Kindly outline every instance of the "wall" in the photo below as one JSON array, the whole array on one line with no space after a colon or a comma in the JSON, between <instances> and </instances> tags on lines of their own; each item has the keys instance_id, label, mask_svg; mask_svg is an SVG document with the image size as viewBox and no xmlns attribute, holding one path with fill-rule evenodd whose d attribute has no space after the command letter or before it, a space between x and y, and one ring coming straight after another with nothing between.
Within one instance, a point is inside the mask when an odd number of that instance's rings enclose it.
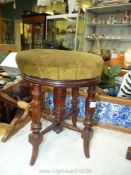
<instances>
[{"instance_id":1,"label":"wall","mask_svg":"<svg viewBox=\"0 0 131 175\"><path fill-rule=\"evenodd\" d=\"M3 5L2 6L2 13L4 18L19 19L21 18L21 14L22 15L24 10L27 10L32 11L33 6L37 4L37 0L16 0L16 9L13 9L13 2L7 3ZM69 6L69 11L70 13L74 11L74 9L76 6L76 4L78 0L68 0ZM56 13L57 11L60 12L62 11L60 10L64 11L61 9L60 8L65 7L62 5L59 9L59 3L60 4L62 4L58 2L58 4L57 2L58 6L56 8Z\"/></svg>"},{"instance_id":2,"label":"wall","mask_svg":"<svg viewBox=\"0 0 131 175\"><path fill-rule=\"evenodd\" d=\"M12 1L11 3L8 3L2 6L2 10L3 18L17 19L21 19L21 15L23 15L24 10L32 10L33 5L35 5L37 1L38 0L16 0L16 9L13 9L13 5Z\"/></svg>"}]
</instances>

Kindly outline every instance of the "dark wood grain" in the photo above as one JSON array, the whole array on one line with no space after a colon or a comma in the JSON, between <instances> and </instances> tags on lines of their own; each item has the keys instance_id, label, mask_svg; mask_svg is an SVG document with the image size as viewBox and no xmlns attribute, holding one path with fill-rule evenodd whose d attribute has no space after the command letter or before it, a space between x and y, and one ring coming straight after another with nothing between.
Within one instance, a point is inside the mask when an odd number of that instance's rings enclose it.
<instances>
[{"instance_id":1,"label":"dark wood grain","mask_svg":"<svg viewBox=\"0 0 131 175\"><path fill-rule=\"evenodd\" d=\"M29 136L29 141L32 145L33 146L32 151L32 155L30 163L30 165L33 165L37 157L38 153L39 146L43 139L43 136L41 132L39 131L42 129L41 120L40 122L42 110L41 102L42 94L42 90L41 85L35 84L33 84L32 87L32 98L30 114L32 120L31 127L32 132Z\"/></svg>"},{"instance_id":2,"label":"dark wood grain","mask_svg":"<svg viewBox=\"0 0 131 175\"><path fill-rule=\"evenodd\" d=\"M86 157L90 157L89 150L89 146L90 140L92 136L93 132L92 127L92 120L94 112L95 107L92 107L91 104L93 102L95 102L95 92L96 86L89 86L87 91L88 95L86 99L85 110L85 118L83 122L84 126L84 130L83 128L82 133L81 135L83 139L84 143L84 152Z\"/></svg>"},{"instance_id":3,"label":"dark wood grain","mask_svg":"<svg viewBox=\"0 0 131 175\"><path fill-rule=\"evenodd\" d=\"M131 160L131 147L128 147L126 158L126 159Z\"/></svg>"},{"instance_id":4,"label":"dark wood grain","mask_svg":"<svg viewBox=\"0 0 131 175\"><path fill-rule=\"evenodd\" d=\"M54 88L53 97L54 104L54 108L53 113L55 117L55 122L56 120L57 124L54 129L54 130L58 135L63 129L61 123L63 121L64 111L64 107L66 96L66 89L64 88Z\"/></svg>"},{"instance_id":5,"label":"dark wood grain","mask_svg":"<svg viewBox=\"0 0 131 175\"><path fill-rule=\"evenodd\" d=\"M77 127L76 126L78 113L79 112L78 105L79 90L79 89L80 88L72 88L72 114L73 112L72 117L72 122L73 126Z\"/></svg>"},{"instance_id":6,"label":"dark wood grain","mask_svg":"<svg viewBox=\"0 0 131 175\"><path fill-rule=\"evenodd\" d=\"M32 120L32 124L31 126L32 132L29 136L29 141L32 145L33 146L31 162L29 163L32 165L35 163L38 153L39 146L42 141L42 135L50 131L50 130L54 130L56 133L60 133L63 129L64 127L70 129L74 131L81 132L81 135L83 139L84 151L86 157L89 157L89 146L90 140L93 134L92 123L92 119L95 107L91 107L91 102L95 102L95 93L96 85L97 85L99 81L99 77L93 79L75 80L56 80L40 78L28 76L24 74L22 76L24 80L28 82L28 84L32 85L31 89L32 93L32 97L31 110L30 115ZM53 87L53 100L54 106L53 113L54 117L52 118L45 115L43 115L44 118L52 122L52 124L42 131L40 131L41 129L41 125L40 121L42 114L41 110L42 112L43 107L41 105L43 101L42 96L42 86L48 86ZM77 124L77 117L79 109L78 108L78 104L79 88L81 87L88 87L88 96L86 97L85 112L86 117L84 121L84 127L81 131L81 129L77 127L76 122ZM67 89L71 89L72 91L72 113L71 111L73 125L67 123L65 120L69 118L69 115L65 115L64 113L64 109Z\"/></svg>"}]
</instances>

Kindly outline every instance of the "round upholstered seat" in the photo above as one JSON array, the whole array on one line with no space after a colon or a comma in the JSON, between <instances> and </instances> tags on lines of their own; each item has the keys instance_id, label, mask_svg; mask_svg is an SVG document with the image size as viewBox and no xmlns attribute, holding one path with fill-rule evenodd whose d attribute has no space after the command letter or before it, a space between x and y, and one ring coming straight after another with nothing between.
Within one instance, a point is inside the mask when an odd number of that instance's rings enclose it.
<instances>
[{"instance_id":1,"label":"round upholstered seat","mask_svg":"<svg viewBox=\"0 0 131 175\"><path fill-rule=\"evenodd\" d=\"M16 61L22 75L23 80L29 84L31 88L31 104L30 115L32 120L31 127L32 132L29 136L29 141L33 147L32 151L32 155L30 163L32 165L35 163L38 153L39 146L43 139L43 135L53 129L56 133L60 133L64 127L76 131L81 132L81 136L83 140L84 152L86 157L90 157L89 150L89 142L93 132L92 125L92 119L95 107L95 101L96 87L99 83L103 65L103 59L99 56L87 53L72 51L40 49L34 49L32 50L22 51L18 53L16 57ZM42 127L41 120L43 108L43 102L44 96L43 90L44 86L49 86L53 87L53 105L54 103L53 112L54 118L45 116L43 117L53 123L41 132ZM76 126L78 112L79 92L79 87L87 87L87 92L88 94L86 98L85 109L85 118L83 121L84 127L82 130ZM65 122L66 116L63 114L65 113L64 109L66 98L66 90L70 87L72 94L72 101L71 99L72 107L71 113L72 121L72 125Z\"/></svg>"},{"instance_id":2,"label":"round upholstered seat","mask_svg":"<svg viewBox=\"0 0 131 175\"><path fill-rule=\"evenodd\" d=\"M58 50L48 49L34 49L25 51L18 52L18 53L16 57L16 61L21 73L31 76L42 78L52 79L57 80L72 80L91 79L100 76L102 69L103 64L103 60L100 56L88 53L71 51Z\"/></svg>"}]
</instances>

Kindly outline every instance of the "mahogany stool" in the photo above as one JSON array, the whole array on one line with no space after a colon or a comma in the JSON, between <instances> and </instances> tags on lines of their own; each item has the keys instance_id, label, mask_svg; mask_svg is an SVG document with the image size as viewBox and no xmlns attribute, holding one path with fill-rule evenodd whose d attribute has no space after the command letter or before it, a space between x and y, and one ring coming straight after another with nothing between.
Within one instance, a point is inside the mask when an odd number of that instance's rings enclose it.
<instances>
[{"instance_id":1,"label":"mahogany stool","mask_svg":"<svg viewBox=\"0 0 131 175\"><path fill-rule=\"evenodd\" d=\"M17 64L23 78L26 82L30 83L32 91L32 99L30 112L30 116L32 120L31 128L32 132L29 136L29 142L33 145L32 157L30 163L32 166L35 162L37 157L39 146L43 139L43 135L53 129L58 133L65 127L71 129L75 131L81 132L81 136L83 139L85 157L89 157L89 142L93 132L92 125L92 119L95 107L95 95L96 85L98 84L102 70L103 64L103 60L100 56L87 53L71 51L56 50L50 49L33 49L31 50L21 51L17 53L16 60ZM50 86L54 88L53 94L54 108L53 112L54 118L47 118L53 123L45 129L46 130L41 131L42 127L41 123L42 109L42 86ZM85 111L84 128L81 130L76 126L78 110L78 104L79 88L81 87L88 87L85 107ZM66 89L69 88L72 90L72 125L70 125L65 122L66 116L64 116L64 107L66 95Z\"/></svg>"}]
</instances>

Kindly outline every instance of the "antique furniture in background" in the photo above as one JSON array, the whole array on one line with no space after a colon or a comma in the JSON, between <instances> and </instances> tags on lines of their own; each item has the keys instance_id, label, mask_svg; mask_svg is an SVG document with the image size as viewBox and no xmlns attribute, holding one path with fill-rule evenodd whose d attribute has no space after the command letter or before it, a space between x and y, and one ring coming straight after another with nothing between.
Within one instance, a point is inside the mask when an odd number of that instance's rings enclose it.
<instances>
[{"instance_id":1,"label":"antique furniture in background","mask_svg":"<svg viewBox=\"0 0 131 175\"><path fill-rule=\"evenodd\" d=\"M33 13L29 14L26 14L22 16L23 28L23 33L21 37L21 40L22 50L24 50L38 48L42 48L43 44L43 40L45 39L46 35L46 18L47 14L45 13Z\"/></svg>"},{"instance_id":2,"label":"antique furniture in background","mask_svg":"<svg viewBox=\"0 0 131 175\"><path fill-rule=\"evenodd\" d=\"M6 44L15 44L15 31L14 26L15 28L15 23L13 19L3 18L2 25L3 27L3 31L2 36L3 34L2 38L3 36L3 42L1 43Z\"/></svg>"},{"instance_id":3,"label":"antique furniture in background","mask_svg":"<svg viewBox=\"0 0 131 175\"><path fill-rule=\"evenodd\" d=\"M46 40L48 40L50 42L58 43L58 45L61 45L71 50L77 50L82 51L83 43L83 37L84 23L84 19L78 14L80 13L75 13L71 14L65 14L59 15L47 16L46 21Z\"/></svg>"},{"instance_id":4,"label":"antique furniture in background","mask_svg":"<svg viewBox=\"0 0 131 175\"><path fill-rule=\"evenodd\" d=\"M30 163L32 166L35 162L37 157L39 146L43 139L43 135L53 129L58 133L62 131L64 127L71 129L75 131L81 132L81 137L83 138L84 152L86 157L90 157L89 150L89 143L92 136L93 131L92 126L92 119L95 107L95 98L96 86L99 82L101 73L102 72L103 62L102 58L96 55L78 52L47 49L32 49L34 50L23 51L19 52L16 57L16 60L18 67L22 74L23 80L31 84L32 98L30 114L32 121L31 128L32 132L29 136L29 142L33 145L32 157ZM46 130L41 131L42 127L40 120L42 116L42 86L49 86L54 87L53 95L54 107L53 111L54 117L52 118L44 116L47 119L53 123L45 129ZM83 123L84 127L82 130L78 128L76 124L77 123L78 105L79 87L88 87L87 91L88 95L86 99L85 110L85 119ZM66 91L68 88L72 90L72 126L65 122L66 116L64 116L64 107L66 96ZM35 58L39 58L39 60Z\"/></svg>"},{"instance_id":5,"label":"antique furniture in background","mask_svg":"<svg viewBox=\"0 0 131 175\"><path fill-rule=\"evenodd\" d=\"M0 67L1 67L0 72L0 126L7 126L6 128L4 127L2 134L2 139L0 140L4 142L9 138L25 125L29 120L28 114L29 110L29 105L25 102L30 102L30 97L29 93L30 91L29 87L27 83L22 82L20 76L18 76L19 72L20 71L16 71L15 64L14 66L15 61L16 47L15 45L7 44L0 44L0 64L1 62ZM24 102L21 101L24 100Z\"/></svg>"},{"instance_id":6,"label":"antique furniture in background","mask_svg":"<svg viewBox=\"0 0 131 175\"><path fill-rule=\"evenodd\" d=\"M107 49L110 50L115 49L118 51L125 51L129 46L130 41L131 43L131 23L127 21L124 21L125 12L126 14L131 8L131 3L126 3L128 4L120 4L107 6L93 7L87 8L85 12L85 21L86 19L85 25L84 42L83 51L87 52L91 52L92 50L96 50L93 52L97 52L96 42L96 38L99 38L101 48Z\"/></svg>"},{"instance_id":7,"label":"antique furniture in background","mask_svg":"<svg viewBox=\"0 0 131 175\"><path fill-rule=\"evenodd\" d=\"M124 99L119 97L115 97L109 96L105 94L98 92L98 87L96 97L97 103L93 119L93 123L98 125L99 126L104 128L118 131L126 133L131 134L131 103L129 99ZM45 114L52 114L53 108L53 88L49 87L43 87L43 90L42 88L44 95L43 96L44 101L43 112ZM79 106L78 120L81 121L85 118L84 114L84 110L85 102L87 96L87 92L82 88L80 88L79 95L79 102L78 106ZM67 93L67 94L65 110L67 112L71 110L71 94L69 90ZM123 117L124 115L124 119Z\"/></svg>"},{"instance_id":8,"label":"antique furniture in background","mask_svg":"<svg viewBox=\"0 0 131 175\"><path fill-rule=\"evenodd\" d=\"M17 82L10 82L9 85L7 85L1 89L0 90L0 122L4 124L5 123L7 127L7 129L5 129L5 131L1 139L2 143L6 141L13 135L28 123L30 119L29 119L28 115L29 111L29 106L31 106L27 103L30 101L30 89L27 83L20 81L19 83ZM9 75L8 78L9 80Z\"/></svg>"}]
</instances>

